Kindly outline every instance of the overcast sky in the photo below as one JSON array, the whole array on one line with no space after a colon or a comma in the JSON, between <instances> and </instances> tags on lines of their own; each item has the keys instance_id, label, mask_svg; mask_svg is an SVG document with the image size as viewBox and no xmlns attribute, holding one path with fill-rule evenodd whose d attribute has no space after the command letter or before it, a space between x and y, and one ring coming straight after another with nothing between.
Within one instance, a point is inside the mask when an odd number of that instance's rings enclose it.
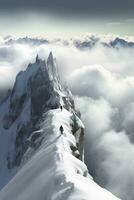
<instances>
[{"instance_id":1,"label":"overcast sky","mask_svg":"<svg viewBox=\"0 0 134 200\"><path fill-rule=\"evenodd\" d=\"M90 0L25 0L21 1L15 0L0 0L0 5L1 9L4 9L5 8L10 10L10 12L12 8L19 8L21 7L22 9L29 8L34 9L32 8L41 9L48 9L48 8L52 9L52 7L55 11L59 11L59 9L62 9L67 11L71 10L81 12L87 10L85 11L91 12L93 13L97 11L101 11L105 13L111 11L113 12L114 11L119 13L125 11L133 11L134 3L134 1L132 0Z\"/></svg>"},{"instance_id":2,"label":"overcast sky","mask_svg":"<svg viewBox=\"0 0 134 200\"><path fill-rule=\"evenodd\" d=\"M48 35L53 36L57 35L61 36L62 35L66 36L82 34L86 32L106 33L110 33L122 35L133 35L134 29L134 1L132 0L69 0L9 0L0 0L0 20L1 34L6 35L12 34L13 35L39 35L43 36Z\"/></svg>"}]
</instances>

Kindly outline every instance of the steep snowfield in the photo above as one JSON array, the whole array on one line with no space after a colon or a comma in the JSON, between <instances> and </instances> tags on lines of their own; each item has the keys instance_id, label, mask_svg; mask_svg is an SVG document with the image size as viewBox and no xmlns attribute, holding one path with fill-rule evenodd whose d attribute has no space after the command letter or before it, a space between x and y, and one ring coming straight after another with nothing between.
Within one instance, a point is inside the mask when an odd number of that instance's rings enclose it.
<instances>
[{"instance_id":1,"label":"steep snowfield","mask_svg":"<svg viewBox=\"0 0 134 200\"><path fill-rule=\"evenodd\" d=\"M12 180L1 190L0 195L0 200L67 200L65 199L72 200L119 200L109 192L103 189L95 183L88 173L86 165L81 161L74 156L70 147L76 145L76 139L72 133L72 127L71 129L72 119L72 113L71 113L65 109L54 109L47 112L42 120L40 124L40 129L35 132L38 133L42 132L42 139L43 141L40 146L36 153L29 147L24 156L24 158L30 157L29 161L25 163L25 159L23 161L23 166ZM59 127L62 125L64 129L63 134L60 133ZM82 123L79 119L79 126L83 127Z\"/></svg>"}]
</instances>

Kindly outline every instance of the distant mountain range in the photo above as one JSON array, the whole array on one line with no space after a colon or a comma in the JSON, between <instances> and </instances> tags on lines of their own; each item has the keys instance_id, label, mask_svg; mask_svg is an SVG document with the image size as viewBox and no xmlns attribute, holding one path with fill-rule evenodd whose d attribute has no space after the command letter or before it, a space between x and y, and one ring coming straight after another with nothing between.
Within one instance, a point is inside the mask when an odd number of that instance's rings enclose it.
<instances>
[{"instance_id":1,"label":"distant mountain range","mask_svg":"<svg viewBox=\"0 0 134 200\"><path fill-rule=\"evenodd\" d=\"M105 47L112 48L117 48L115 49L122 48L134 48L134 42L127 41L127 40L122 38L116 37L113 39L109 39L108 42L105 42L101 40L102 39L98 37L93 35L85 38L79 39L64 40L58 39L52 40L36 38L25 37L16 39L8 38L6 39L5 44L9 45L14 44L23 44L36 45L36 46L44 44L44 45L51 44L61 44L66 46L73 45L77 48L81 50L91 49L95 47L97 45L101 45Z\"/></svg>"},{"instance_id":2,"label":"distant mountain range","mask_svg":"<svg viewBox=\"0 0 134 200\"><path fill-rule=\"evenodd\" d=\"M115 49L122 48L134 48L134 42L130 42L124 39L122 39L118 37L113 39L108 42L103 42L99 39L101 38L99 38L92 36L90 37L89 38L84 40L85 41L78 40L74 40L74 46L79 49L89 49L95 47L97 45L101 45L105 47L112 48L117 48Z\"/></svg>"}]
</instances>

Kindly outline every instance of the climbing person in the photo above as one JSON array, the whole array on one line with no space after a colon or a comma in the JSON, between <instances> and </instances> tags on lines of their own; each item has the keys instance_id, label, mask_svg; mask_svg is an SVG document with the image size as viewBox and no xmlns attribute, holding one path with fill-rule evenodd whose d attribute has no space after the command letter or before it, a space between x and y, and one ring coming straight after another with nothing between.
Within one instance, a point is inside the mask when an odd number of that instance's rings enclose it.
<instances>
[{"instance_id":1,"label":"climbing person","mask_svg":"<svg viewBox=\"0 0 134 200\"><path fill-rule=\"evenodd\" d=\"M62 124L59 129L60 129L61 135L62 135L64 130Z\"/></svg>"},{"instance_id":2,"label":"climbing person","mask_svg":"<svg viewBox=\"0 0 134 200\"><path fill-rule=\"evenodd\" d=\"M63 107L62 104L60 107L60 108L62 112Z\"/></svg>"}]
</instances>

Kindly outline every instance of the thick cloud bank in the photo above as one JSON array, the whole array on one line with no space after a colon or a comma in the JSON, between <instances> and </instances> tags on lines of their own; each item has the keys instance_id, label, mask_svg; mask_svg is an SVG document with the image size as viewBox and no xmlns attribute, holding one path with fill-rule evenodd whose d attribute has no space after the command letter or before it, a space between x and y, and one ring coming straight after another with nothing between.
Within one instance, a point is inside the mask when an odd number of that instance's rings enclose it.
<instances>
[{"instance_id":1,"label":"thick cloud bank","mask_svg":"<svg viewBox=\"0 0 134 200\"><path fill-rule=\"evenodd\" d=\"M41 58L46 58L50 50L52 50L57 59L58 65L64 81L67 81L75 97L76 104L82 113L82 117L86 127L85 158L90 172L98 183L120 197L124 200L134 200L134 189L133 191L134 180L134 111L134 48L125 47L113 48L99 44L95 45L93 48L79 49L72 43L68 45L61 41L57 41L51 43L38 45L13 43L9 44L4 43L0 45L0 91L1 91L13 84L16 73L26 67L27 63L33 62L37 53L38 53Z\"/></svg>"},{"instance_id":2,"label":"thick cloud bank","mask_svg":"<svg viewBox=\"0 0 134 200\"><path fill-rule=\"evenodd\" d=\"M83 80L75 79L80 81L80 85L86 85L87 91L80 86L82 93L78 93L82 96L76 98L76 102L78 107L82 113L82 117L85 123L86 127L86 161L91 173L97 182L101 185L107 188L116 194L124 199L134 199L133 185L134 175L133 171L134 163L133 159L134 153L134 112L133 94L134 92L132 87L128 88L129 82L121 80L121 82L116 84L116 80L114 85L111 85L111 80L108 80L103 77L103 69L102 74L94 69L88 71L90 72L84 75ZM92 76L90 84L85 84L85 77L86 75L90 77ZM94 79L94 72L99 74L97 77L98 80ZM121 89L121 83L123 88ZM90 88L94 88L91 91Z\"/></svg>"},{"instance_id":3,"label":"thick cloud bank","mask_svg":"<svg viewBox=\"0 0 134 200\"><path fill-rule=\"evenodd\" d=\"M91 65L82 67L73 71L69 78L70 85L74 94L77 95L76 99L77 107L81 110L82 116L86 126L86 151L86 162L89 168L90 172L98 183L110 190L115 194L123 199L132 200L134 199L134 192L133 188L134 180L134 170L133 172L134 163L133 159L134 155L134 89L133 56L133 51L130 52L129 49L119 50L120 51L111 50L104 56L96 58L96 62L101 59L104 59L104 65ZM109 61L105 56L110 57Z\"/></svg>"}]
</instances>

